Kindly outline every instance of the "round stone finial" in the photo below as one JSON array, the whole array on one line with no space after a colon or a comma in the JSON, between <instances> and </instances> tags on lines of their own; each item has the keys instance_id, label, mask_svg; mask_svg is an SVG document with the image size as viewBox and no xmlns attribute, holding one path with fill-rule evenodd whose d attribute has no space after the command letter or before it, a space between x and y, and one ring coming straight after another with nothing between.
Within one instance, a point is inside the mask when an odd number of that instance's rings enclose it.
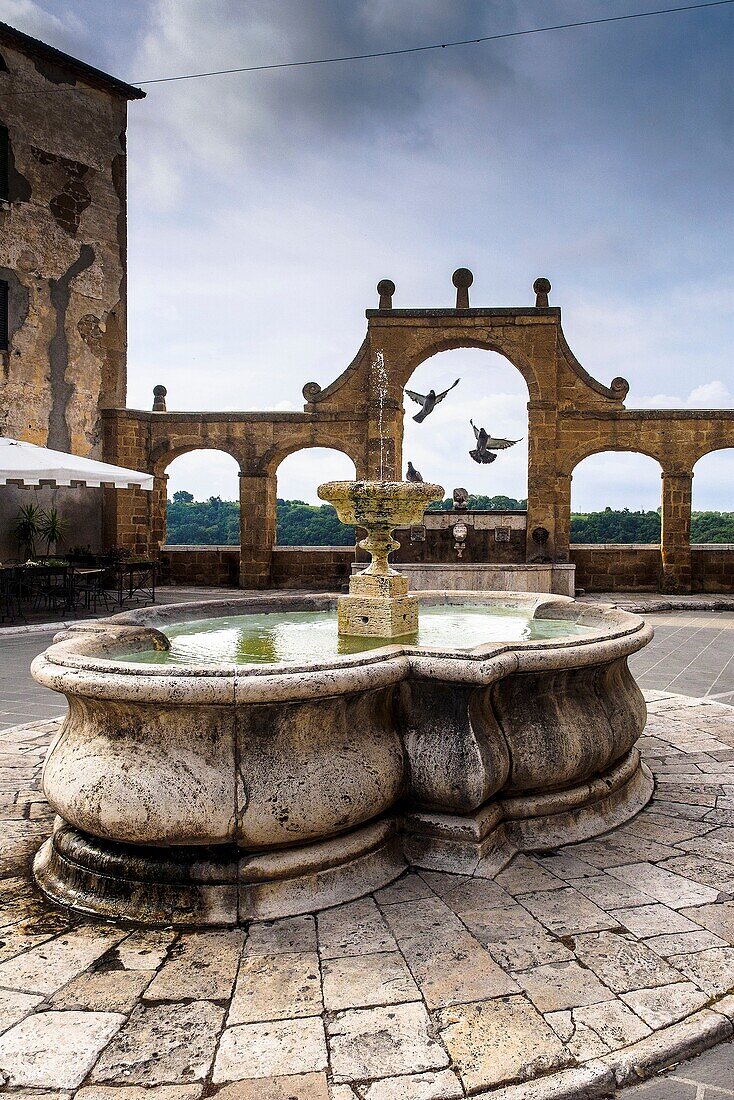
<instances>
[{"instance_id":1,"label":"round stone finial","mask_svg":"<svg viewBox=\"0 0 734 1100\"><path fill-rule=\"evenodd\" d=\"M473 274L468 268L457 268L452 275L452 284L458 289L463 288L468 289L473 283Z\"/></svg>"},{"instance_id":2,"label":"round stone finial","mask_svg":"<svg viewBox=\"0 0 734 1100\"><path fill-rule=\"evenodd\" d=\"M456 309L469 309L469 288L473 282L473 274L468 268L457 268L452 275L452 281L457 290L456 299Z\"/></svg>"},{"instance_id":3,"label":"round stone finial","mask_svg":"<svg viewBox=\"0 0 734 1100\"><path fill-rule=\"evenodd\" d=\"M396 289L395 283L389 279L383 279L378 282L376 289L379 295L379 309L392 309L392 297Z\"/></svg>"},{"instance_id":4,"label":"round stone finial","mask_svg":"<svg viewBox=\"0 0 734 1100\"><path fill-rule=\"evenodd\" d=\"M538 277L533 284L533 290L536 295L536 308L548 308L548 296L551 290L551 283L546 277Z\"/></svg>"},{"instance_id":5,"label":"round stone finial","mask_svg":"<svg viewBox=\"0 0 734 1100\"><path fill-rule=\"evenodd\" d=\"M302 395L307 402L313 401L321 391L322 387L317 383L312 381L305 384L302 389Z\"/></svg>"},{"instance_id":6,"label":"round stone finial","mask_svg":"<svg viewBox=\"0 0 734 1100\"><path fill-rule=\"evenodd\" d=\"M152 411L164 412L167 411L166 401L167 389L164 385L156 385L153 389L154 400L153 404Z\"/></svg>"}]
</instances>

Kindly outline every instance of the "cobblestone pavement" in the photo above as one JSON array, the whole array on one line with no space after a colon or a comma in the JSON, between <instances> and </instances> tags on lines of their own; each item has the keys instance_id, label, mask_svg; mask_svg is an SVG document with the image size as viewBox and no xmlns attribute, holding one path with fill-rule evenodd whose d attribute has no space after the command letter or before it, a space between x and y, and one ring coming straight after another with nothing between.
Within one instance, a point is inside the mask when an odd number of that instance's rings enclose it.
<instances>
[{"instance_id":1,"label":"cobblestone pavement","mask_svg":"<svg viewBox=\"0 0 734 1100\"><path fill-rule=\"evenodd\" d=\"M652 692L648 730L640 745L658 780L654 800L636 819L603 838L532 856L517 856L495 881L415 871L368 898L309 917L253 923L246 929L195 932L141 931L85 920L44 904L29 882L29 860L51 827L52 815L39 790L40 765L57 722L46 721L0 733L0 787L5 821L0 838L0 887L3 897L0 937L0 1072L8 1096L54 1100L287 1100L453 1100L467 1095L519 1100L552 1095L515 1089L511 1082L559 1072L585 1096L609 1094L667 1059L667 1064L732 1036L734 972L734 710L721 704ZM645 1100L711 1100L732 1094L731 1043L624 1095Z\"/></svg>"}]
</instances>

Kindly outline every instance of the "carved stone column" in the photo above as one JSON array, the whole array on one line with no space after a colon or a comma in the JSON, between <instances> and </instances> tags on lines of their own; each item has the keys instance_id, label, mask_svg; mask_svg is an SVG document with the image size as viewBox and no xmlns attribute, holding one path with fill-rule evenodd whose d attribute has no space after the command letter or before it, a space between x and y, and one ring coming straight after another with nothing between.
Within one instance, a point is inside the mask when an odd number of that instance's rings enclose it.
<instances>
[{"instance_id":1,"label":"carved stone column","mask_svg":"<svg viewBox=\"0 0 734 1100\"><path fill-rule=\"evenodd\" d=\"M663 471L662 476L661 551L662 566L661 587L665 593L689 593L691 589L691 563L690 532L693 473L689 470L681 471Z\"/></svg>"},{"instance_id":2,"label":"carved stone column","mask_svg":"<svg viewBox=\"0 0 734 1100\"><path fill-rule=\"evenodd\" d=\"M273 547L276 539L276 492L277 484L275 475L250 475L240 473L240 588L266 588L270 586Z\"/></svg>"}]
</instances>

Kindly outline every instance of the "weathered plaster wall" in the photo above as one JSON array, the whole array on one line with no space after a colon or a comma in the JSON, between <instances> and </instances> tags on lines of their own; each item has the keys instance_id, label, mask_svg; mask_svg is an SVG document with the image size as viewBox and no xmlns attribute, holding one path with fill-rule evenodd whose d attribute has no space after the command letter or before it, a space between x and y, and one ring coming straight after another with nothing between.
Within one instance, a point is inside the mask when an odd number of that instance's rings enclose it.
<instances>
[{"instance_id":1,"label":"weathered plaster wall","mask_svg":"<svg viewBox=\"0 0 734 1100\"><path fill-rule=\"evenodd\" d=\"M0 43L0 122L10 131L10 207L0 209L0 275L10 286L10 349L0 353L0 433L80 454L102 458L99 408L125 406L126 321L125 317L126 213L125 99L82 83L69 73Z\"/></svg>"}]
</instances>

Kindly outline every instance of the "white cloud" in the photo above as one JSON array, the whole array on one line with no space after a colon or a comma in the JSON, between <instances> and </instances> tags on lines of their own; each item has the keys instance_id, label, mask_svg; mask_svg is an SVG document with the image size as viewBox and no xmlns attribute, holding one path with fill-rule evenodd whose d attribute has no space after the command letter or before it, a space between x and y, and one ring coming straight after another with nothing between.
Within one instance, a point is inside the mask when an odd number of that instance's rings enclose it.
<instances>
[{"instance_id":1,"label":"white cloud","mask_svg":"<svg viewBox=\"0 0 734 1100\"><path fill-rule=\"evenodd\" d=\"M300 408L304 382L330 383L349 363L364 337L364 308L376 304L375 283L383 276L396 280L395 306L451 305L451 270L464 264L474 269L473 304L530 305L534 277L548 275L570 345L588 371L605 383L620 374L630 380L629 408L733 406L734 284L730 275L734 228L723 198L732 176L732 23L722 10L670 18L662 35L653 20L398 58L149 86L147 100L129 105L129 404L149 409L153 383L167 384L171 409ZM500 5L472 0L454 6L439 0L335 0L215 0L130 0L111 9L104 0L0 0L0 18L130 79L459 38L565 17L574 5L568 0L508 0ZM510 437L527 435L523 382L505 361L486 355L478 367L461 366L462 384L420 428L407 421L406 456L446 485L525 496L525 441L482 469L471 462L469 416ZM292 493L308 499L329 466L292 461ZM414 374L414 388L433 377L442 387L455 377L452 358L436 357ZM660 485L640 466L624 475L630 493L640 484L655 499ZM229 496L228 472L212 469L200 484ZM603 507L615 474L589 484Z\"/></svg>"},{"instance_id":2,"label":"white cloud","mask_svg":"<svg viewBox=\"0 0 734 1100\"><path fill-rule=\"evenodd\" d=\"M638 398L634 404L634 408L656 408L707 409L730 408L734 407L734 395L722 380L714 380L699 385L689 392L688 397L681 397L664 393L658 393L648 397Z\"/></svg>"},{"instance_id":3,"label":"white cloud","mask_svg":"<svg viewBox=\"0 0 734 1100\"><path fill-rule=\"evenodd\" d=\"M50 39L60 48L74 53L78 47L79 39L89 38L88 32L83 23L73 12L66 10L62 18L50 12L33 0L0 0L0 20L33 37L46 41Z\"/></svg>"}]
</instances>

